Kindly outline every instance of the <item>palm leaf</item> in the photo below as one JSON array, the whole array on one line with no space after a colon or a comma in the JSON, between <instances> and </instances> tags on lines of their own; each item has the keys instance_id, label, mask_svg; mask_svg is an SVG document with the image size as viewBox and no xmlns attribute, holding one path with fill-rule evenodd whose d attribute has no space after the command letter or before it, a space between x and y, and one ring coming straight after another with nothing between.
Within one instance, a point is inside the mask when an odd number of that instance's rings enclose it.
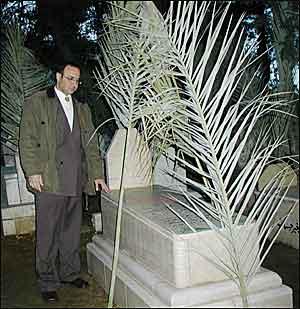
<instances>
[{"instance_id":1,"label":"palm leaf","mask_svg":"<svg viewBox=\"0 0 300 309\"><path fill-rule=\"evenodd\" d=\"M203 2L199 5L194 2L179 2L175 19L173 21L173 14L169 13L165 27L168 33L171 50L169 54L169 61L176 68L177 76L183 81L181 105L185 107L180 109L181 119L189 119L188 124L178 122L173 128L177 147L184 153L191 155L201 164L193 168L201 178L205 178L205 183L198 183L187 177L182 180L210 197L210 204L194 198L193 193L187 191L182 193L187 203L178 202L197 214L202 218L209 228L215 231L229 257L229 261L219 257L215 260L207 258L239 286L244 307L248 305L247 296L247 287L260 266L265 255L260 247L259 252L252 260L247 259L249 252L249 241L251 240L250 252L265 242L271 228L274 217L283 200L285 191L280 199L275 200L283 187L284 171L273 179L263 193L264 197L257 200L252 207L250 214L246 220L244 214L264 167L273 159L272 154L284 142L278 136L273 144L268 144L267 139L270 128L267 133L262 129L258 136L259 138L247 163L234 180L233 173L236 169L243 149L258 120L263 116L278 109L283 104L281 100L275 101L272 96L260 94L253 98L245 104L247 90L251 85L252 79L248 80L243 92L239 92L238 98L231 99L236 94L235 90L247 68L251 66L250 49L246 52L239 50L243 33L240 33L241 19L234 26L229 19L225 35L221 37L221 32L229 6L227 5L217 20L215 6L208 2ZM206 25L201 24L204 19L198 18L210 12L211 23L207 29L204 52L195 66L197 39L202 37ZM203 75L212 56L214 59L214 64L208 76ZM248 229L245 239L238 234L238 228L243 226ZM218 40L222 40L222 47L216 55L212 53ZM216 82L219 73L224 77L221 83ZM189 168L189 164L182 155L181 162ZM223 64L227 57L232 57L225 68ZM204 175L201 165L205 166L206 171ZM173 2L169 10L173 12Z\"/></svg>"},{"instance_id":2,"label":"palm leaf","mask_svg":"<svg viewBox=\"0 0 300 309\"><path fill-rule=\"evenodd\" d=\"M253 205L248 217L245 215L259 178L265 166L274 159L273 153L284 142L278 136L273 144L268 144L271 128L260 130L255 145L247 163L239 172L237 176L233 176L244 148L257 122L264 116L276 111L287 103L283 100L274 100L274 96L262 92L253 97L246 96L253 84L254 76L244 78L248 68L252 68L255 59L250 58L251 50L242 51L243 32L241 28L242 16L237 22L228 17L229 4L222 10L218 4L209 2L178 2L176 10L173 1L163 24L158 22L158 28L144 13L142 4L135 3L135 14L119 3L112 5L113 18L108 24L109 29L103 38L103 62L99 61L99 68L95 73L100 89L107 99L121 125L127 128L141 125L145 140L160 155L172 144L179 150L172 160L179 162L197 173L200 181L182 176L171 170L170 174L193 187L196 192L182 191L182 197L177 199L172 195L177 202L199 216L211 230L215 232L229 259L220 256L207 244L214 258L199 252L239 286L244 307L248 305L247 296L247 288L270 247L265 250L261 247L270 233L274 216L283 200L275 197L282 191L284 171L273 179ZM111 307L118 253L122 206L124 191L121 179L113 269L109 301ZM196 165L190 164L186 157L192 157ZM249 249L257 253L249 259ZM191 230L195 230L185 219L181 217ZM244 227L245 231L241 236L239 230ZM127 145L128 136L125 145L125 154ZM123 168L126 163L123 159Z\"/></svg>"},{"instance_id":3,"label":"palm leaf","mask_svg":"<svg viewBox=\"0 0 300 309\"><path fill-rule=\"evenodd\" d=\"M25 39L23 34L17 23L9 23L3 30L4 38L1 44L2 55L1 60L1 102L1 143L7 147L9 141L16 148L18 140L18 132L24 101L34 93L43 89L49 85L49 78L47 75L47 70L37 63L34 55L24 44Z\"/></svg>"},{"instance_id":4,"label":"palm leaf","mask_svg":"<svg viewBox=\"0 0 300 309\"><path fill-rule=\"evenodd\" d=\"M113 263L108 306L112 306L118 258L121 224L124 190L123 180L124 176L124 166L126 166L126 155L129 139L130 129L142 125L154 124L144 139L148 146L151 142L156 141L151 131L159 132L153 122L153 116L158 117L161 122L166 122L165 116L160 111L164 103L168 102L167 106L170 105L170 100L174 97L178 97L178 93L170 85L167 72L164 68L164 58L160 55L165 48L159 48L161 38L157 37L153 37L153 31L148 29L157 28L157 24L148 21L139 14L133 13L117 2L113 2L111 10L112 14L111 20L107 24L108 30L103 36L100 43L102 48L102 53L98 66L95 70L95 75L100 91L106 98L111 108L116 119L118 119L118 125L127 128L124 148L122 160L122 166L115 238ZM128 5L134 5L137 11L142 7L141 2L130 4ZM161 143L161 147L165 147L165 143ZM162 129L159 134L165 134Z\"/></svg>"}]
</instances>

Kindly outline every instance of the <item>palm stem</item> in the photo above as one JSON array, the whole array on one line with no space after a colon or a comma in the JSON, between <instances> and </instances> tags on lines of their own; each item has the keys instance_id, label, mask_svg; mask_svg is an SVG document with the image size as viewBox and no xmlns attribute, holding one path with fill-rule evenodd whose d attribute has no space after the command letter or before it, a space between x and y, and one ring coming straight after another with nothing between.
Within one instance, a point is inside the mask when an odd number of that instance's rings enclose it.
<instances>
[{"instance_id":1,"label":"palm stem","mask_svg":"<svg viewBox=\"0 0 300 309\"><path fill-rule=\"evenodd\" d=\"M122 213L123 203L124 191L125 191L123 183L125 167L126 165L126 154L128 146L129 134L130 129L126 130L125 142L122 161L122 167L120 185L120 189L118 202L118 206L117 219L116 226L115 239L114 252L112 270L110 286L109 295L108 308L112 308L114 295L114 291L116 276L118 261L119 253L119 249L121 230L121 223Z\"/></svg>"},{"instance_id":2,"label":"palm stem","mask_svg":"<svg viewBox=\"0 0 300 309\"><path fill-rule=\"evenodd\" d=\"M239 271L238 279L239 281L239 286L240 294L242 301L243 308L247 308L249 307L248 300L248 291L246 282L245 277L242 271Z\"/></svg>"}]
</instances>

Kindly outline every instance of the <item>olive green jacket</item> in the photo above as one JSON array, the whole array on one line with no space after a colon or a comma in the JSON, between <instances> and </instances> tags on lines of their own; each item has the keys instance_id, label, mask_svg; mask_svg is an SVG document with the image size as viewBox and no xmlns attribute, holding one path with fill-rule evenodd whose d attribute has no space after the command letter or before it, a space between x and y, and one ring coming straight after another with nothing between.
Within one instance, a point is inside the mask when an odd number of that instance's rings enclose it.
<instances>
[{"instance_id":1,"label":"olive green jacket","mask_svg":"<svg viewBox=\"0 0 300 309\"><path fill-rule=\"evenodd\" d=\"M54 88L50 88L46 91L42 91L35 94L27 100L24 104L20 128L19 150L22 168L26 177L38 174L42 175L44 184L43 191L52 192L58 192L58 175L55 158L56 148L56 120L58 104L60 103L55 93ZM96 133L92 140L88 142L94 131L90 110L87 104L83 104L74 99L74 113L77 109L81 134L81 140L85 155L83 161L83 171L87 173L88 182L83 190L89 194L95 194L94 180L98 178L103 178L103 171L102 162L99 153Z\"/></svg>"}]
</instances>

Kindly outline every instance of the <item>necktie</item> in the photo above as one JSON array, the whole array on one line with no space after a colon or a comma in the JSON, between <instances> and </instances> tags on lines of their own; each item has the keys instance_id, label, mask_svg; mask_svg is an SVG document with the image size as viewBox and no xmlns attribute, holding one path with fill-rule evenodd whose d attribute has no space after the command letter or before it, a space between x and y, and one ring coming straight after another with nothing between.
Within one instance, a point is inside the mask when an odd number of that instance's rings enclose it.
<instances>
[{"instance_id":1,"label":"necktie","mask_svg":"<svg viewBox=\"0 0 300 309\"><path fill-rule=\"evenodd\" d=\"M70 99L67 95L65 98L66 102L69 102L70 100Z\"/></svg>"}]
</instances>

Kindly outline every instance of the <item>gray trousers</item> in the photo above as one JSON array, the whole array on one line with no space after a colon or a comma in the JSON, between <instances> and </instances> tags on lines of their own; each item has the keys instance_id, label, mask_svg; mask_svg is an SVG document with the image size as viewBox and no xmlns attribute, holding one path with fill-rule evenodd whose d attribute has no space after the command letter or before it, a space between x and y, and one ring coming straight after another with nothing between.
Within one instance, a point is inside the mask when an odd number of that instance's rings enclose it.
<instances>
[{"instance_id":1,"label":"gray trousers","mask_svg":"<svg viewBox=\"0 0 300 309\"><path fill-rule=\"evenodd\" d=\"M71 281L77 278L80 272L80 231L82 216L82 210L81 197L76 197L64 196L43 192L36 194L36 270L38 278L38 284L41 291L55 291L60 285L60 281Z\"/></svg>"}]
</instances>

